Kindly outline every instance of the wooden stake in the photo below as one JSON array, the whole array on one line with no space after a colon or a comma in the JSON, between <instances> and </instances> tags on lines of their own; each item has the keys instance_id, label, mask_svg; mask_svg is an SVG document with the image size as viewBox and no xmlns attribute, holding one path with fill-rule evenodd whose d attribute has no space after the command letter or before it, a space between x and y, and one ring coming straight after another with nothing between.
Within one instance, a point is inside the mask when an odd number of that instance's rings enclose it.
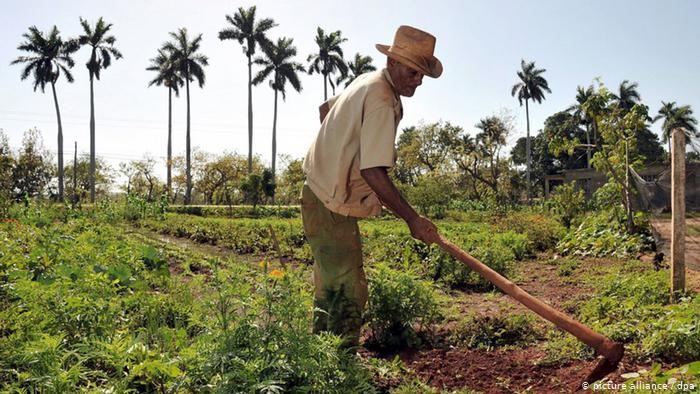
<instances>
[{"instance_id":1,"label":"wooden stake","mask_svg":"<svg viewBox=\"0 0 700 394\"><path fill-rule=\"evenodd\" d=\"M672 131L672 160L671 164L672 176L672 203L671 207L672 215L671 269L672 283L671 287L672 299L676 299L679 294L685 291L685 235L686 231L685 216L685 135L683 129L677 128Z\"/></svg>"}]
</instances>

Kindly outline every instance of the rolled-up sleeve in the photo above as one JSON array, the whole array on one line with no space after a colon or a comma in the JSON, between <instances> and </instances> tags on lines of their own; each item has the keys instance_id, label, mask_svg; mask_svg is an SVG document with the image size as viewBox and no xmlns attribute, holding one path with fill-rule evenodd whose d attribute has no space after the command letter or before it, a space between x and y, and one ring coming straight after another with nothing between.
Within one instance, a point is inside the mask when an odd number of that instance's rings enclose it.
<instances>
[{"instance_id":1,"label":"rolled-up sleeve","mask_svg":"<svg viewBox=\"0 0 700 394\"><path fill-rule=\"evenodd\" d=\"M364 116L360 132L360 170L376 167L393 167L395 162L394 157L394 143L396 131L395 114L393 107L389 106L380 106Z\"/></svg>"}]
</instances>

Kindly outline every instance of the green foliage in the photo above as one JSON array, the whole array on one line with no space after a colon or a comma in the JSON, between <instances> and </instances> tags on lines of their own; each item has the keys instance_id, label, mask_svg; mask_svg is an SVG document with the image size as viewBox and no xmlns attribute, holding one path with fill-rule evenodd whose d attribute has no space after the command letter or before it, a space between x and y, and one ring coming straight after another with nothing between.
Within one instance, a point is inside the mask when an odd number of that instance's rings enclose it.
<instances>
[{"instance_id":1,"label":"green foliage","mask_svg":"<svg viewBox=\"0 0 700 394\"><path fill-rule=\"evenodd\" d=\"M125 203L121 210L121 216L125 219L131 221L135 221L148 218L163 218L168 207L168 200L166 195L161 195L161 197L153 202L149 202L148 199L135 195L131 195L131 194L126 197ZM103 204L103 208L109 210L110 208Z\"/></svg>"},{"instance_id":2,"label":"green foliage","mask_svg":"<svg viewBox=\"0 0 700 394\"><path fill-rule=\"evenodd\" d=\"M698 326L700 319L700 300L697 296L684 298L677 304L669 304L670 292L668 281L668 272L656 271L639 272L639 265L631 265L629 271L621 270L596 281L598 285L598 294L580 307L580 315L583 320L614 340L629 343L628 354L636 359L645 359L650 357L672 361L677 360L694 360L700 358L700 333Z\"/></svg>"},{"instance_id":3,"label":"green foliage","mask_svg":"<svg viewBox=\"0 0 700 394\"><path fill-rule=\"evenodd\" d=\"M613 210L588 214L577 227L570 230L561 240L556 247L558 251L565 255L587 256L598 257L607 256L624 258L634 256L643 251L651 249L654 241L648 233L631 234L616 220L611 218Z\"/></svg>"},{"instance_id":4,"label":"green foliage","mask_svg":"<svg viewBox=\"0 0 700 394\"><path fill-rule=\"evenodd\" d=\"M406 346L416 346L421 344L416 331L427 327L439 318L438 305L432 288L429 282L418 279L413 273L394 270L385 265L379 264L371 270L369 276L369 299L365 317L372 331L372 341L380 347L394 349Z\"/></svg>"},{"instance_id":5,"label":"green foliage","mask_svg":"<svg viewBox=\"0 0 700 394\"><path fill-rule=\"evenodd\" d=\"M586 204L584 190L577 188L575 183L571 181L571 183L558 186L553 193L551 200L551 206L552 210L560 219L562 223L567 229L570 228L572 220L584 211Z\"/></svg>"},{"instance_id":6,"label":"green foliage","mask_svg":"<svg viewBox=\"0 0 700 394\"><path fill-rule=\"evenodd\" d=\"M243 192L247 201L253 204L253 209L255 210L258 204L266 197L270 197L274 196L275 188L271 171L267 169L263 171L262 175L252 174L245 178L240 184L240 188Z\"/></svg>"},{"instance_id":7,"label":"green foliage","mask_svg":"<svg viewBox=\"0 0 700 394\"><path fill-rule=\"evenodd\" d=\"M624 392L638 392L641 390L647 390L659 392L679 393L696 392L700 387L700 361L695 361L663 372L661 365L657 363L653 364L650 371L642 373L641 376L628 379L624 383L625 387Z\"/></svg>"},{"instance_id":8,"label":"green foliage","mask_svg":"<svg viewBox=\"0 0 700 394\"><path fill-rule=\"evenodd\" d=\"M254 211L252 206L248 205L225 206L209 205L170 205L167 209L168 212L208 217L250 218L264 218L268 217L291 218L296 218L300 217L300 206L258 206Z\"/></svg>"},{"instance_id":9,"label":"green foliage","mask_svg":"<svg viewBox=\"0 0 700 394\"><path fill-rule=\"evenodd\" d=\"M227 321L214 339L216 346L206 369L217 374L221 380L216 389L221 392L318 392L341 393L357 390L364 392L374 392L364 371L351 355L342 351L340 338L328 334L314 335L310 330L311 295L301 270L268 270L267 265L263 264L263 272L256 277L253 293L236 288L235 279L231 276L218 276L216 286L220 289L217 303L218 322ZM232 294L238 295L227 308L221 308L222 298Z\"/></svg>"},{"instance_id":10,"label":"green foliage","mask_svg":"<svg viewBox=\"0 0 700 394\"><path fill-rule=\"evenodd\" d=\"M16 221L0 222L0 387L11 392L74 392L84 390L116 392L256 392L277 389L281 392L374 392L368 374L353 356L340 350L340 339L330 335L317 336L311 333L311 293L304 270L269 270L267 266L254 272L244 264L213 262L213 268L225 266L206 279L194 275L186 282L169 274L169 262L160 250L139 243L124 235L122 227L109 224L101 214L88 213L67 219L65 223L50 221L40 227Z\"/></svg>"},{"instance_id":11,"label":"green foliage","mask_svg":"<svg viewBox=\"0 0 700 394\"><path fill-rule=\"evenodd\" d=\"M454 182L446 176L427 174L419 177L415 186L407 185L403 187L403 191L407 199L418 209L421 214L438 219L443 218L455 194Z\"/></svg>"},{"instance_id":12,"label":"green foliage","mask_svg":"<svg viewBox=\"0 0 700 394\"><path fill-rule=\"evenodd\" d=\"M536 340L537 336L533 328L533 319L531 315L519 315L473 316L469 316L459 322L457 327L452 334L452 340L459 344L472 348L482 348L490 350L497 347L508 346L512 345L519 346L530 344Z\"/></svg>"}]
</instances>

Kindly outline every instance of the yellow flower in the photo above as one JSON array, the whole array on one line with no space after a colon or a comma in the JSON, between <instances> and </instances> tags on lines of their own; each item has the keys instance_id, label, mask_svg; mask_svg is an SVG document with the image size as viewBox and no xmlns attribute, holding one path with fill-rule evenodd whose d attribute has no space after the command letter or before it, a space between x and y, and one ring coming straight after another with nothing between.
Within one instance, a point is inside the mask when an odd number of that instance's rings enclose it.
<instances>
[{"instance_id":1,"label":"yellow flower","mask_svg":"<svg viewBox=\"0 0 700 394\"><path fill-rule=\"evenodd\" d=\"M265 260L261 260L261 263L260 261L259 265L261 268L266 268L267 264L268 264Z\"/></svg>"},{"instance_id":2,"label":"yellow flower","mask_svg":"<svg viewBox=\"0 0 700 394\"><path fill-rule=\"evenodd\" d=\"M270 277L276 279L281 279L283 276L284 278L284 272L280 271L282 270L274 269L269 274Z\"/></svg>"}]
</instances>

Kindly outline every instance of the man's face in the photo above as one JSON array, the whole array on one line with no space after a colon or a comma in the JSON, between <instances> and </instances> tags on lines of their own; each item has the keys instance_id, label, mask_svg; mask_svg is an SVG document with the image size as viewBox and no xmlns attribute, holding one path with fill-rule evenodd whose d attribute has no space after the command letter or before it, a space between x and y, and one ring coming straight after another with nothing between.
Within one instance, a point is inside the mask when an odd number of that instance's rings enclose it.
<instances>
[{"instance_id":1,"label":"man's face","mask_svg":"<svg viewBox=\"0 0 700 394\"><path fill-rule=\"evenodd\" d=\"M396 89L401 96L410 97L414 95L416 88L422 84L423 75L422 73L400 63L394 59L388 58L388 67Z\"/></svg>"}]
</instances>

